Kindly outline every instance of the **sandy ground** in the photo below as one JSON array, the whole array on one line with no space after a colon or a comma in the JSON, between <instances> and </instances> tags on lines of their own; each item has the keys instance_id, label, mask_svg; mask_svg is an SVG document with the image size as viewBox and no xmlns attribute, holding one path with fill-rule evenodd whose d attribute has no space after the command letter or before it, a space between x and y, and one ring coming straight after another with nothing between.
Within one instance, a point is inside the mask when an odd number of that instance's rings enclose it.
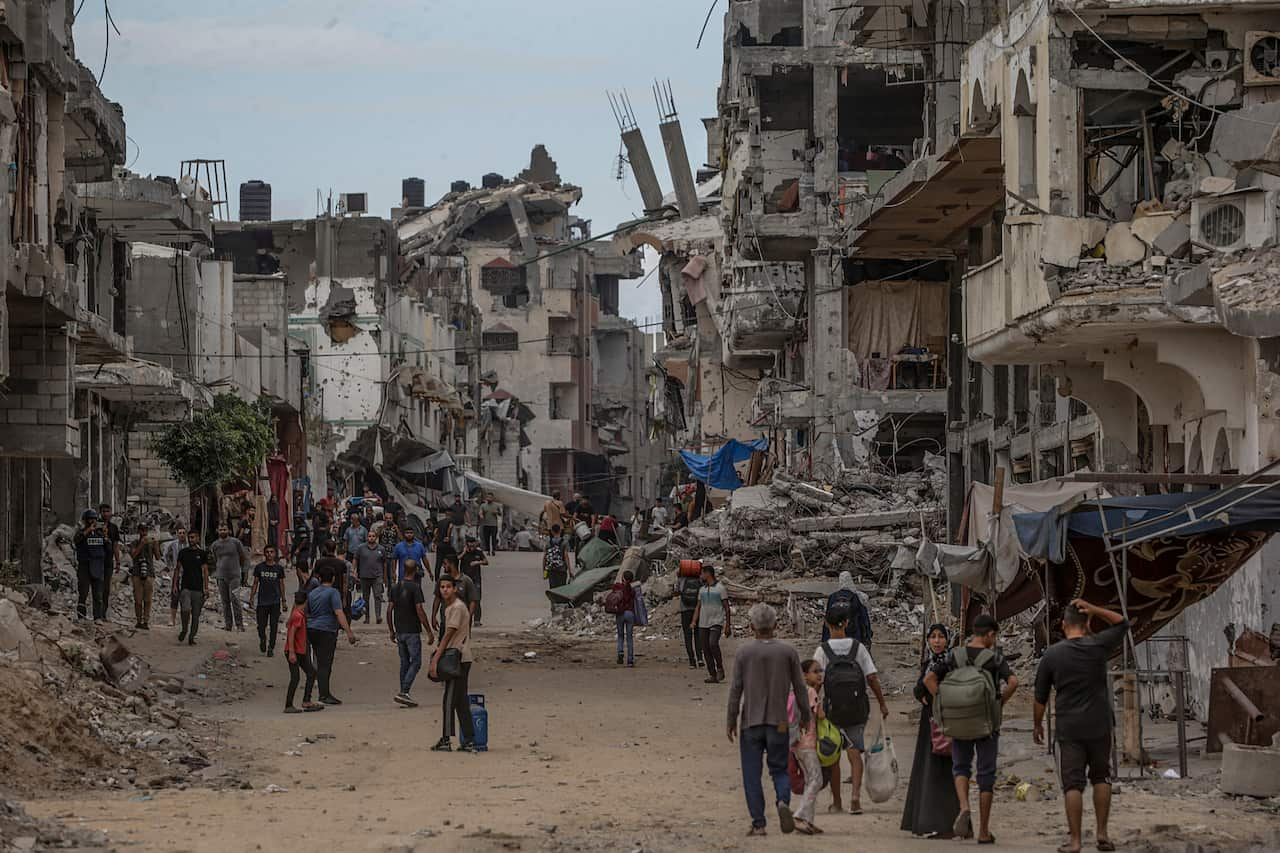
<instances>
[{"instance_id":1,"label":"sandy ground","mask_svg":"<svg viewBox=\"0 0 1280 853\"><path fill-rule=\"evenodd\" d=\"M912 839L897 829L915 735L905 674L885 673L894 696L891 726L903 772L897 797L879 806L863 797L864 816L827 815L824 791L818 820L826 835L782 838L773 824L767 840L749 839L737 755L724 736L726 685L705 685L702 672L690 671L676 638L638 639L637 668L616 667L611 639L550 641L524 631L523 624L546 611L537 554L499 554L486 574L485 627L478 629L472 691L485 693L489 707L490 752L479 755L430 753L440 731L439 688L420 676L415 694L422 707L404 710L391 702L397 679L397 655L382 626L358 626L359 645L341 645L334 676L335 692L346 704L315 714L284 716L281 711L288 669L282 657L260 657L254 633L228 634L206 623L196 650L178 645L169 630L155 630L130 641L162 669L186 670L219 648L234 651L247 698L193 709L220 722L221 764L252 785L251 790L161 789L149 795L121 792L27 800L31 813L103 830L124 851L313 851L335 845L346 851L635 850L791 849L937 852L957 843ZM1154 838L1253 839L1274 825L1275 815L1243 811L1223 798L1150 793L1128 785L1116 799L1113 837L1132 846ZM998 791L994 829L1004 850L1051 851L1063 840L1059 799L1016 802L1011 788ZM1001 749L1025 777L1049 783L1052 763L1031 744L1026 720L1012 720ZM742 640L727 641L729 655ZM268 784L288 790L268 794Z\"/></svg>"}]
</instances>

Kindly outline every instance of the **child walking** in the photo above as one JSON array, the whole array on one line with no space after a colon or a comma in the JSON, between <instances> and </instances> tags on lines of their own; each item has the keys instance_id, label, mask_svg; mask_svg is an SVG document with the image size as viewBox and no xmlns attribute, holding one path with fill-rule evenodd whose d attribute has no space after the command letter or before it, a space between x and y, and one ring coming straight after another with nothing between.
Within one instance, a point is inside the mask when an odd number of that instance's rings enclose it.
<instances>
[{"instance_id":1,"label":"child walking","mask_svg":"<svg viewBox=\"0 0 1280 853\"><path fill-rule=\"evenodd\" d=\"M310 695L316 679L316 670L310 659L307 646L306 616L307 596L306 591L298 590L294 596L294 606L287 621L285 650L290 672L290 679L287 690L285 713L298 713L324 710L325 705L305 700L301 708L297 708L293 704L301 673L306 673L306 682L305 695Z\"/></svg>"},{"instance_id":2,"label":"child walking","mask_svg":"<svg viewBox=\"0 0 1280 853\"><path fill-rule=\"evenodd\" d=\"M815 807L818 794L823 784L823 773L817 750L816 732L818 720L825 717L818 693L823 681L823 670L815 660L809 659L802 662L801 666L807 687L807 697L812 715L813 724L807 729L800 731L793 748L796 759L804 774L805 785L804 790L795 810L795 830L804 834L819 834L824 832L814 824ZM795 707L795 697L792 693L789 697L789 716L792 721L793 731L797 731L801 715Z\"/></svg>"}]
</instances>

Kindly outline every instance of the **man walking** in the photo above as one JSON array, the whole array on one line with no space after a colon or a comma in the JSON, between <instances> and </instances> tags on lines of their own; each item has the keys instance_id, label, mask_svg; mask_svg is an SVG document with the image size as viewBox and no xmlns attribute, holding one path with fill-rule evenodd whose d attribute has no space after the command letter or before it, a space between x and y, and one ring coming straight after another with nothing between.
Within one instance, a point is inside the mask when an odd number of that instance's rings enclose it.
<instances>
[{"instance_id":1,"label":"man walking","mask_svg":"<svg viewBox=\"0 0 1280 853\"><path fill-rule=\"evenodd\" d=\"M369 530L364 542L359 545L352 554L362 597L365 603L365 613L364 620L367 625L370 621L371 610L378 624L382 624L383 570L383 553L376 534Z\"/></svg>"},{"instance_id":2,"label":"man walking","mask_svg":"<svg viewBox=\"0 0 1280 853\"><path fill-rule=\"evenodd\" d=\"M1110 764L1113 724L1106 661L1122 643L1130 625L1120 613L1077 599L1065 607L1062 622L1065 639L1047 649L1040 663L1035 682L1034 739L1037 744L1044 744L1043 720L1051 691L1055 692L1056 734L1061 782L1070 837L1068 843L1058 848L1059 853L1079 853L1082 848L1083 794L1086 781L1092 786L1096 823L1096 847L1103 852L1117 849L1109 837L1108 824L1111 800ZM1095 634L1090 633L1091 618L1097 616L1109 626Z\"/></svg>"},{"instance_id":3,"label":"man walking","mask_svg":"<svg viewBox=\"0 0 1280 853\"><path fill-rule=\"evenodd\" d=\"M394 552L396 546L401 540L401 532L395 521L395 514L387 510L384 514L383 519L375 523L370 529L376 535L378 543L382 551L384 560L383 573L383 580L385 588L389 591L396 579Z\"/></svg>"},{"instance_id":4,"label":"man walking","mask_svg":"<svg viewBox=\"0 0 1280 853\"><path fill-rule=\"evenodd\" d=\"M174 538L167 542L162 551L162 559L169 572L171 580L169 597L170 613L170 627L176 626L177 622L179 601L177 580L179 568L177 559L180 552L187 544L187 537L186 528L179 523L169 531L174 534Z\"/></svg>"},{"instance_id":5,"label":"man walking","mask_svg":"<svg viewBox=\"0 0 1280 853\"><path fill-rule=\"evenodd\" d=\"M466 526L469 522L468 512L459 495L455 495L454 503L448 508L447 512L450 525L450 539L455 551L462 548L466 531Z\"/></svg>"},{"instance_id":6,"label":"man walking","mask_svg":"<svg viewBox=\"0 0 1280 853\"><path fill-rule=\"evenodd\" d=\"M790 741L788 726L788 695L794 694L802 731L813 724L807 690L797 653L791 645L773 639L778 617L773 607L758 602L750 610L748 616L755 640L742 648L736 656L728 703L727 735L730 742L740 733L740 759L745 797L752 822L750 836L766 835L765 796L761 780L762 763L767 759L768 771L773 783L780 826L783 833L792 833L796 825L790 807L791 789L788 768Z\"/></svg>"},{"instance_id":7,"label":"man walking","mask_svg":"<svg viewBox=\"0 0 1280 853\"><path fill-rule=\"evenodd\" d=\"M280 617L285 608L285 568L279 563L277 547L269 545L264 548L264 561L254 567L250 599L255 606L256 621L260 643L260 651L269 657L273 657Z\"/></svg>"},{"instance_id":8,"label":"man walking","mask_svg":"<svg viewBox=\"0 0 1280 853\"><path fill-rule=\"evenodd\" d=\"M475 752L475 734L469 707L468 681L473 659L469 640L471 621L466 606L457 598L453 576L444 576L437 583L437 594L444 603L444 625L439 643L430 662L429 675L433 678L440 678L438 667L445 652L452 649L458 650L460 658L460 670L457 677L446 679L442 707L442 738L430 749L445 752L452 751L455 717L460 730L460 752Z\"/></svg>"},{"instance_id":9,"label":"man walking","mask_svg":"<svg viewBox=\"0 0 1280 853\"><path fill-rule=\"evenodd\" d=\"M486 553L493 554L498 550L498 538L499 530L503 516L503 505L497 502L492 494L488 494L479 508L481 531L481 546Z\"/></svg>"},{"instance_id":10,"label":"man walking","mask_svg":"<svg viewBox=\"0 0 1280 853\"><path fill-rule=\"evenodd\" d=\"M480 627L482 623L482 567L489 564L485 551L481 549L475 537L466 537L463 553L458 558L459 569L471 580L474 590L474 627Z\"/></svg>"},{"instance_id":11,"label":"man walking","mask_svg":"<svg viewBox=\"0 0 1280 853\"><path fill-rule=\"evenodd\" d=\"M242 609L236 592L240 588L243 570L247 564L249 555L247 550L241 541L231 536L231 529L224 523L218 527L218 538L211 544L210 549L214 562L214 571L223 611L225 631L232 631L233 624L239 631L244 632Z\"/></svg>"},{"instance_id":12,"label":"man walking","mask_svg":"<svg viewBox=\"0 0 1280 853\"><path fill-rule=\"evenodd\" d=\"M995 843L989 825L995 783L1001 710L1017 689L1018 683L1007 662L995 649L998 631L997 621L990 614L981 614L975 620L967 644L932 666L924 678L924 686L935 696L934 713L943 733L952 738L953 775L961 810L952 829L957 838L973 838L972 819L969 805L969 788L975 762L980 806L978 842L984 844Z\"/></svg>"},{"instance_id":13,"label":"man walking","mask_svg":"<svg viewBox=\"0 0 1280 853\"><path fill-rule=\"evenodd\" d=\"M349 517L349 523L345 530L345 553L348 559L353 559L357 549L366 542L368 535L368 529L364 526L362 517L354 510Z\"/></svg>"},{"instance_id":14,"label":"man walking","mask_svg":"<svg viewBox=\"0 0 1280 853\"><path fill-rule=\"evenodd\" d=\"M339 626L346 633L351 644L355 644L357 640L344 611L340 593L334 587L335 580L333 567L322 560L315 570L321 584L307 595L307 635L309 643L314 652L320 703L327 705L341 705L341 701L332 695L330 682L337 641ZM311 693L304 689L304 705L311 702ZM326 550L332 552L334 544L326 541Z\"/></svg>"},{"instance_id":15,"label":"man walking","mask_svg":"<svg viewBox=\"0 0 1280 853\"><path fill-rule=\"evenodd\" d=\"M412 560L420 566L424 565L424 559L426 552L425 546L416 539L416 534L412 527L406 526L403 530L403 539L393 549L393 562L395 566L395 574L393 579L397 581L403 579L405 561Z\"/></svg>"},{"instance_id":16,"label":"man walking","mask_svg":"<svg viewBox=\"0 0 1280 853\"><path fill-rule=\"evenodd\" d=\"M210 557L208 552L201 546L199 533L193 530L188 532L188 545L178 553L178 571L174 577L174 589L178 591L181 616L181 628L178 638L180 644L185 638L189 645L194 645L204 604L209 592L208 586Z\"/></svg>"},{"instance_id":17,"label":"man walking","mask_svg":"<svg viewBox=\"0 0 1280 853\"><path fill-rule=\"evenodd\" d=\"M426 628L428 645L434 644L435 638L424 606L425 596L418 578L418 564L414 561L407 561L404 580L396 584L390 591L388 611L388 628L392 639L397 645L400 662L400 689L393 701L407 707L416 707L417 703L411 698L410 691L422 664L422 628Z\"/></svg>"},{"instance_id":18,"label":"man walking","mask_svg":"<svg viewBox=\"0 0 1280 853\"><path fill-rule=\"evenodd\" d=\"M842 744L847 753L851 769L851 793L850 814L862 814L860 799L864 767L862 755L865 750L865 732L870 710L868 691L877 698L882 721L887 719L889 712L874 662L867 646L848 636L851 618L847 609L835 608L826 612L830 638L819 645L812 656L824 673L824 713L841 733ZM832 811L842 811L839 765L837 761L831 775Z\"/></svg>"},{"instance_id":19,"label":"man walking","mask_svg":"<svg viewBox=\"0 0 1280 853\"><path fill-rule=\"evenodd\" d=\"M134 601L136 629L148 630L154 590L155 563L160 559L159 545L150 535L148 526L141 522L138 526L137 540L130 546L131 559L130 578Z\"/></svg>"},{"instance_id":20,"label":"man walking","mask_svg":"<svg viewBox=\"0 0 1280 853\"><path fill-rule=\"evenodd\" d=\"M110 542L97 512L88 508L81 514L82 527L72 539L77 559L77 572L78 590L77 614L79 619L87 619L89 615L86 605L90 597L92 617L96 623L106 618L106 585L110 570Z\"/></svg>"}]
</instances>

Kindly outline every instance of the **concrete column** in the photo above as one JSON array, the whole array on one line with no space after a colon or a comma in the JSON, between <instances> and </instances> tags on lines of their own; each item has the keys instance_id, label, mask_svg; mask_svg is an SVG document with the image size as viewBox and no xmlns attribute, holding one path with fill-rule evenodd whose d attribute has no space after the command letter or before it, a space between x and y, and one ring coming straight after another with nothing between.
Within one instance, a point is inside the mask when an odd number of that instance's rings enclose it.
<instances>
[{"instance_id":1,"label":"concrete column","mask_svg":"<svg viewBox=\"0 0 1280 853\"><path fill-rule=\"evenodd\" d=\"M839 254L830 248L819 248L812 253L810 332L812 344L813 455L815 471L827 471L834 474L836 469L835 448L849 445L847 438L853 427L852 412L838 403L850 381L845 374L847 346L847 303ZM848 457L842 453L842 458L848 463Z\"/></svg>"},{"instance_id":2,"label":"concrete column","mask_svg":"<svg viewBox=\"0 0 1280 853\"><path fill-rule=\"evenodd\" d=\"M662 207L662 191L642 134L638 127L622 133L621 137L627 152L628 161L641 194L646 212L656 210Z\"/></svg>"},{"instance_id":3,"label":"concrete column","mask_svg":"<svg viewBox=\"0 0 1280 853\"><path fill-rule=\"evenodd\" d=\"M699 215L700 207L695 184L679 119L673 119L659 125L660 134L663 141L670 174L673 182L681 218L691 218Z\"/></svg>"},{"instance_id":4,"label":"concrete column","mask_svg":"<svg viewBox=\"0 0 1280 853\"><path fill-rule=\"evenodd\" d=\"M24 487L22 495L23 521L21 559L24 576L32 583L42 583L42 499L42 460L38 458L30 458L23 461L24 479Z\"/></svg>"}]
</instances>

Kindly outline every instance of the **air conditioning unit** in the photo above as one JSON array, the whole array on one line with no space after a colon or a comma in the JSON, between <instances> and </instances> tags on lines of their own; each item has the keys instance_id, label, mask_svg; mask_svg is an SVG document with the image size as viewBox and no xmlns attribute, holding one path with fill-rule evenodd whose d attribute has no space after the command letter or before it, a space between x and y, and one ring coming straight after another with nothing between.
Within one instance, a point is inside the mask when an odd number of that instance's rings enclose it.
<instances>
[{"instance_id":1,"label":"air conditioning unit","mask_svg":"<svg viewBox=\"0 0 1280 853\"><path fill-rule=\"evenodd\" d=\"M1269 240L1274 241L1278 235L1277 207L1280 202L1280 191L1268 191L1257 188L1247 188L1232 192L1195 199L1192 203L1191 226L1193 242L1225 252L1261 246Z\"/></svg>"},{"instance_id":2,"label":"air conditioning unit","mask_svg":"<svg viewBox=\"0 0 1280 853\"><path fill-rule=\"evenodd\" d=\"M1245 38L1243 81L1245 86L1260 85L1280 86L1280 31L1247 31Z\"/></svg>"},{"instance_id":3,"label":"air conditioning unit","mask_svg":"<svg viewBox=\"0 0 1280 853\"><path fill-rule=\"evenodd\" d=\"M343 212L347 214L362 214L368 212L368 204L367 193L345 193L340 195L340 207Z\"/></svg>"}]
</instances>

